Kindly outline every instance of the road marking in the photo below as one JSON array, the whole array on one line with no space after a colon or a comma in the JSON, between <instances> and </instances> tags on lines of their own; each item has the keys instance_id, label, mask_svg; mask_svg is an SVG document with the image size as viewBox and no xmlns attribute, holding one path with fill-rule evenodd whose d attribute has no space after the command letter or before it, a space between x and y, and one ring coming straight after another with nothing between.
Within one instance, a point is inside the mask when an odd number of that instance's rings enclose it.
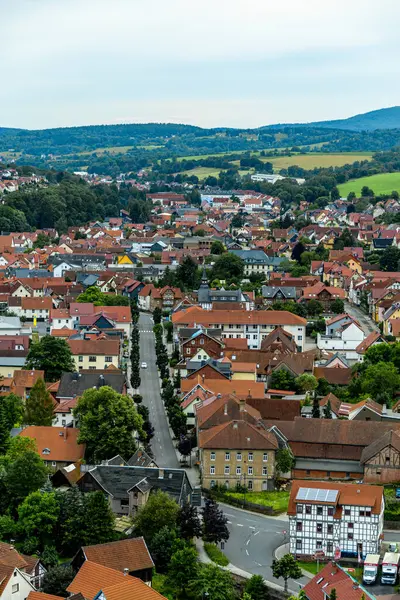
<instances>
[{"instance_id":1,"label":"road marking","mask_svg":"<svg viewBox=\"0 0 400 600\"><path fill-rule=\"evenodd\" d=\"M256 522L258 521L251 519L246 519L248 518L244 519L249 522Z\"/></svg>"},{"instance_id":2,"label":"road marking","mask_svg":"<svg viewBox=\"0 0 400 600\"><path fill-rule=\"evenodd\" d=\"M232 524L232 522L228 520L227 523L228 524Z\"/></svg>"},{"instance_id":3,"label":"road marking","mask_svg":"<svg viewBox=\"0 0 400 600\"><path fill-rule=\"evenodd\" d=\"M239 524L238 522L237 526L239 527L243 527L243 524Z\"/></svg>"},{"instance_id":4,"label":"road marking","mask_svg":"<svg viewBox=\"0 0 400 600\"><path fill-rule=\"evenodd\" d=\"M255 536L259 534L261 532L257 531L254 535Z\"/></svg>"},{"instance_id":5,"label":"road marking","mask_svg":"<svg viewBox=\"0 0 400 600\"><path fill-rule=\"evenodd\" d=\"M225 515L231 517L235 518L234 517L236 516L225 512Z\"/></svg>"},{"instance_id":6,"label":"road marking","mask_svg":"<svg viewBox=\"0 0 400 600\"><path fill-rule=\"evenodd\" d=\"M248 557L249 555L249 553L247 549L246 548L246 553Z\"/></svg>"},{"instance_id":7,"label":"road marking","mask_svg":"<svg viewBox=\"0 0 400 600\"><path fill-rule=\"evenodd\" d=\"M262 566L262 564L255 561L258 566Z\"/></svg>"},{"instance_id":8,"label":"road marking","mask_svg":"<svg viewBox=\"0 0 400 600\"><path fill-rule=\"evenodd\" d=\"M249 526L250 529L254 530L257 529L253 526Z\"/></svg>"},{"instance_id":9,"label":"road marking","mask_svg":"<svg viewBox=\"0 0 400 600\"><path fill-rule=\"evenodd\" d=\"M250 540L251 539L247 540L246 545L249 545L250 541Z\"/></svg>"}]
</instances>

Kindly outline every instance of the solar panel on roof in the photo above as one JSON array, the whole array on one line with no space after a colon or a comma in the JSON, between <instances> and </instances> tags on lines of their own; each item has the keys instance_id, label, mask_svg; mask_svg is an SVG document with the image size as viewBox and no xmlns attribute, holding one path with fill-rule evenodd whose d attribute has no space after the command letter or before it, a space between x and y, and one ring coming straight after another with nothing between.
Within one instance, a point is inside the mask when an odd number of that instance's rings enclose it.
<instances>
[{"instance_id":1,"label":"solar panel on roof","mask_svg":"<svg viewBox=\"0 0 400 600\"><path fill-rule=\"evenodd\" d=\"M304 500L324 502L335 502L339 493L338 490L330 490L314 488L299 488L296 496L296 500Z\"/></svg>"},{"instance_id":2,"label":"solar panel on roof","mask_svg":"<svg viewBox=\"0 0 400 600\"><path fill-rule=\"evenodd\" d=\"M326 502L335 502L337 498L338 494L338 490L328 490L328 492Z\"/></svg>"}]
</instances>

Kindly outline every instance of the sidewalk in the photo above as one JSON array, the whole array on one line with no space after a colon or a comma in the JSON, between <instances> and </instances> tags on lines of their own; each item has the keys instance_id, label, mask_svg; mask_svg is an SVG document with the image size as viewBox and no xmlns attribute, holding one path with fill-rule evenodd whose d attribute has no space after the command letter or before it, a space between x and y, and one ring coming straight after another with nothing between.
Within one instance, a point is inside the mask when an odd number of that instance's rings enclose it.
<instances>
[{"instance_id":1,"label":"sidewalk","mask_svg":"<svg viewBox=\"0 0 400 600\"><path fill-rule=\"evenodd\" d=\"M282 558L284 555L289 553L289 544L287 543L282 545L275 549L274 554L274 558L278 560ZM307 570L301 569L303 576L307 577L309 579L313 579L314 576L309 572Z\"/></svg>"}]
</instances>

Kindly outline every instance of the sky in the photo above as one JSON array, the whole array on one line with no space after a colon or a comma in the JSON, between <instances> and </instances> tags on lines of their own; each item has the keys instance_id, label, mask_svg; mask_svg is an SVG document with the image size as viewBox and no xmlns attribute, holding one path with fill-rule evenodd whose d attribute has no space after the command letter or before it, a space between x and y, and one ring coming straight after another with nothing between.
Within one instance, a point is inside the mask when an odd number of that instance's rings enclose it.
<instances>
[{"instance_id":1,"label":"sky","mask_svg":"<svg viewBox=\"0 0 400 600\"><path fill-rule=\"evenodd\" d=\"M255 127L274 123L305 122L346 117L376 109L400 104L399 38L400 1L389 0L191 0L0 0L2 28L0 38L0 126L36 129L66 126L146 122L174 122L204 126Z\"/></svg>"}]
</instances>

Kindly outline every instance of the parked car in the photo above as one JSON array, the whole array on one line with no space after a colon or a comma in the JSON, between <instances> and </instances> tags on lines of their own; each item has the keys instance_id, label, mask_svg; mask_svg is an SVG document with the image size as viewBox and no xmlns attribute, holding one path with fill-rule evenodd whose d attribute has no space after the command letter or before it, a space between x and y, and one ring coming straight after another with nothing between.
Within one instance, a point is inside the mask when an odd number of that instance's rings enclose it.
<instances>
[{"instance_id":1,"label":"parked car","mask_svg":"<svg viewBox=\"0 0 400 600\"><path fill-rule=\"evenodd\" d=\"M142 362L141 364L141 368L147 368L147 363L146 362Z\"/></svg>"}]
</instances>

